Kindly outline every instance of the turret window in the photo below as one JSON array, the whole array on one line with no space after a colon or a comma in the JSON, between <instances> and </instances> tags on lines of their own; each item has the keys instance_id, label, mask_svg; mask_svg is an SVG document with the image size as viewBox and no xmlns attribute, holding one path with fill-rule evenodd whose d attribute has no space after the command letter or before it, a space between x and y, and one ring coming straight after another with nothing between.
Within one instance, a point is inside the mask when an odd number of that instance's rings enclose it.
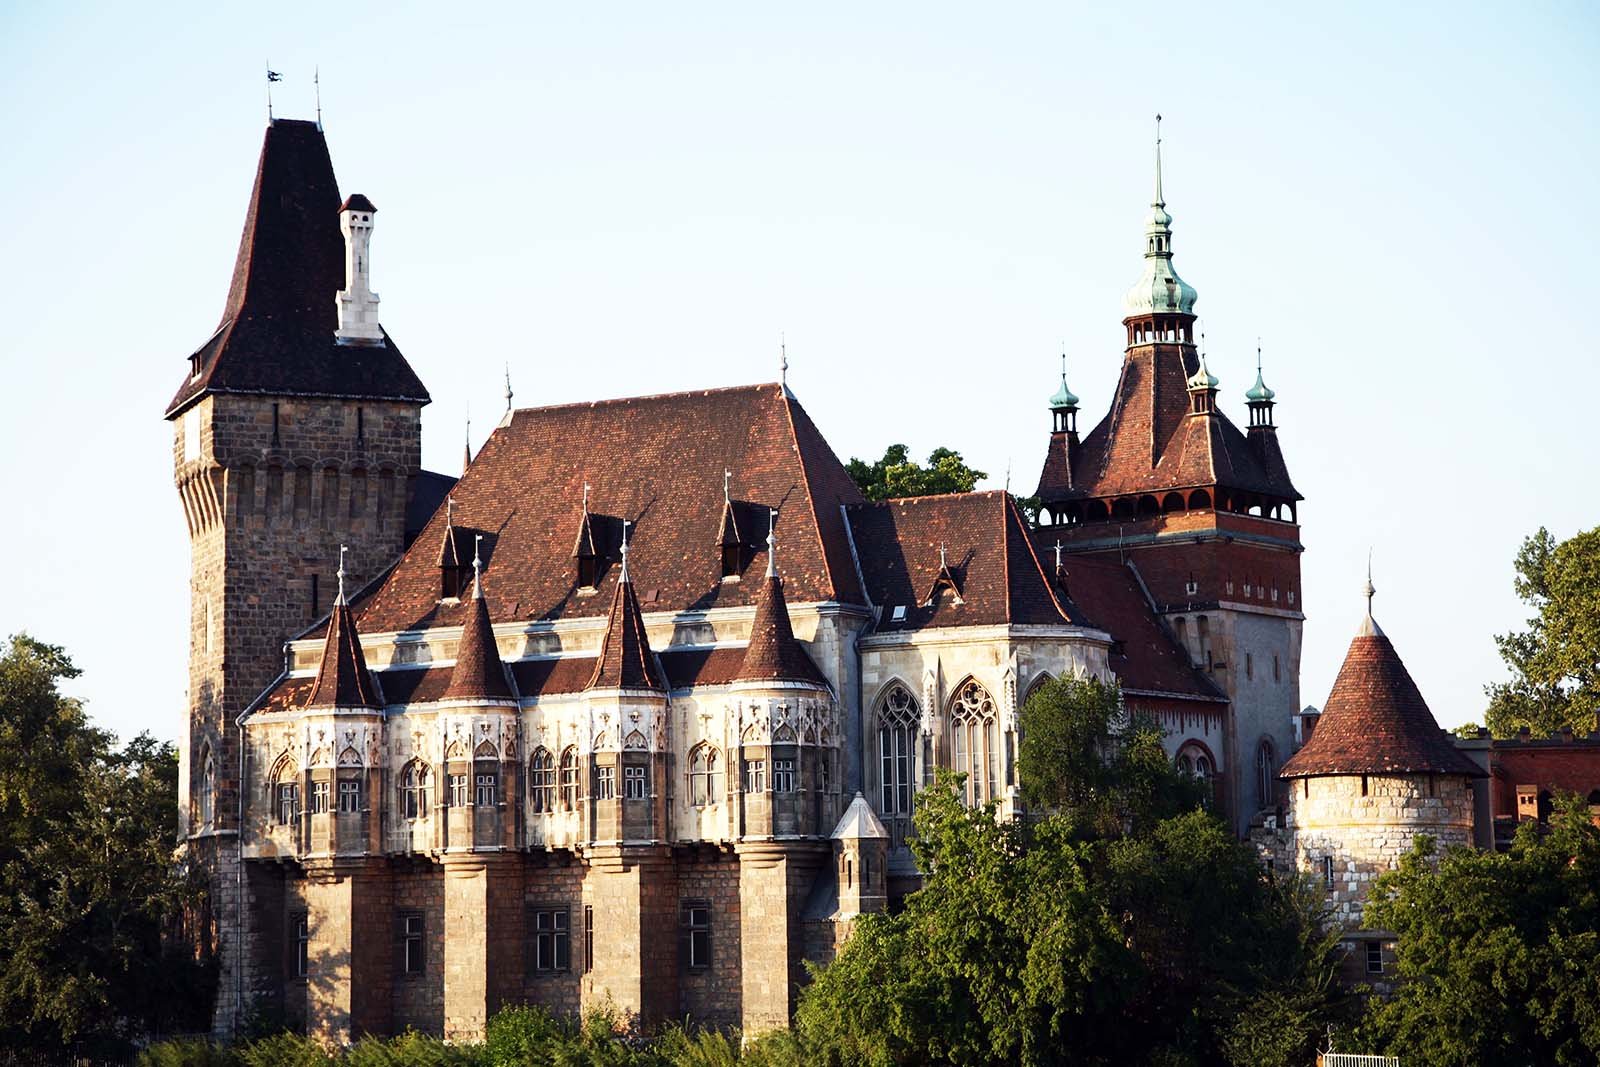
<instances>
[{"instance_id":1,"label":"turret window","mask_svg":"<svg viewBox=\"0 0 1600 1067\"><path fill-rule=\"evenodd\" d=\"M595 770L594 783L594 797L598 800L607 801L616 799L616 770L614 766L597 766Z\"/></svg>"},{"instance_id":2,"label":"turret window","mask_svg":"<svg viewBox=\"0 0 1600 1067\"><path fill-rule=\"evenodd\" d=\"M280 825L289 825L293 823L299 812L299 789L298 784L290 782L280 782L277 788L277 820Z\"/></svg>"},{"instance_id":3,"label":"turret window","mask_svg":"<svg viewBox=\"0 0 1600 1067\"><path fill-rule=\"evenodd\" d=\"M549 813L555 811L556 787L556 774L553 756L549 751L541 746L534 753L530 766L530 794L533 812L539 814Z\"/></svg>"},{"instance_id":4,"label":"turret window","mask_svg":"<svg viewBox=\"0 0 1600 1067\"><path fill-rule=\"evenodd\" d=\"M744 792L749 793L759 793L765 791L766 785L766 765L765 760L755 759L746 759L744 765Z\"/></svg>"},{"instance_id":5,"label":"turret window","mask_svg":"<svg viewBox=\"0 0 1600 1067\"><path fill-rule=\"evenodd\" d=\"M796 780L796 759L774 759L772 777L774 793L790 793L795 792Z\"/></svg>"},{"instance_id":6,"label":"turret window","mask_svg":"<svg viewBox=\"0 0 1600 1067\"><path fill-rule=\"evenodd\" d=\"M628 765L623 767L624 773L624 798L630 800L641 800L646 799L648 792L648 786L647 767L640 765Z\"/></svg>"},{"instance_id":7,"label":"turret window","mask_svg":"<svg viewBox=\"0 0 1600 1067\"><path fill-rule=\"evenodd\" d=\"M428 809L428 769L419 762L414 760L406 765L402 774L401 789L402 814L405 819L412 820L426 818Z\"/></svg>"},{"instance_id":8,"label":"turret window","mask_svg":"<svg viewBox=\"0 0 1600 1067\"><path fill-rule=\"evenodd\" d=\"M449 804L453 807L466 807L468 800L468 776L464 774L452 774L448 776L449 794Z\"/></svg>"},{"instance_id":9,"label":"turret window","mask_svg":"<svg viewBox=\"0 0 1600 1067\"><path fill-rule=\"evenodd\" d=\"M690 757L690 801L694 807L704 807L718 802L722 792L722 775L718 750L706 744L701 744L694 749Z\"/></svg>"},{"instance_id":10,"label":"turret window","mask_svg":"<svg viewBox=\"0 0 1600 1067\"><path fill-rule=\"evenodd\" d=\"M330 811L331 789L331 782L325 781L314 781L312 785L312 814L326 814Z\"/></svg>"},{"instance_id":11,"label":"turret window","mask_svg":"<svg viewBox=\"0 0 1600 1067\"><path fill-rule=\"evenodd\" d=\"M361 784L359 779L340 779L338 786L338 812L345 814L358 813L361 808Z\"/></svg>"},{"instance_id":12,"label":"turret window","mask_svg":"<svg viewBox=\"0 0 1600 1067\"><path fill-rule=\"evenodd\" d=\"M480 771L475 774L474 787L474 805L481 807L495 807L498 802L498 774L492 771Z\"/></svg>"}]
</instances>

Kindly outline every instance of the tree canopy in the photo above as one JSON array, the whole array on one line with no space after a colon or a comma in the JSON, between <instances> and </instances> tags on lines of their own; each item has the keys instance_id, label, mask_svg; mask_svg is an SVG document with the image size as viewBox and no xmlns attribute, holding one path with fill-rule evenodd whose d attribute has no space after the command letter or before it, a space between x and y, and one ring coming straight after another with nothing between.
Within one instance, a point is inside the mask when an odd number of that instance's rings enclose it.
<instances>
[{"instance_id":1,"label":"tree canopy","mask_svg":"<svg viewBox=\"0 0 1600 1067\"><path fill-rule=\"evenodd\" d=\"M936 448L930 453L926 467L909 458L909 448L902 444L889 445L882 459L869 463L853 457L846 465L847 472L860 490L870 500L878 501L887 499L972 491L978 482L987 477L987 473L968 466L959 452L943 447Z\"/></svg>"},{"instance_id":2,"label":"tree canopy","mask_svg":"<svg viewBox=\"0 0 1600 1067\"><path fill-rule=\"evenodd\" d=\"M1524 541L1515 559L1515 592L1535 611L1525 630L1495 637L1498 648L1512 674L1511 681L1487 686L1486 724L1495 737L1509 737L1525 725L1540 738L1567 726L1582 736L1595 729L1600 705L1600 526L1559 542L1543 527Z\"/></svg>"},{"instance_id":3,"label":"tree canopy","mask_svg":"<svg viewBox=\"0 0 1600 1067\"><path fill-rule=\"evenodd\" d=\"M926 880L900 913L863 916L835 962L818 972L799 1004L794 1036L811 1062L833 1064L1304 1064L1332 1009L1329 937L1321 932L1318 910L1299 882L1268 880L1254 856L1219 820L1195 805L1200 794L1163 755L1150 753L1148 724L1117 727L1117 689L1092 682L1065 680L1049 684L1029 700L1023 715L1037 733L1054 721L1055 734L1026 751L1024 780L1041 806L1023 820L1000 819L993 805L974 809L962 803L962 776L945 772L918 797L912 846ZM1049 772L1051 755L1077 754L1059 774ZM1095 752L1110 756L1094 768Z\"/></svg>"},{"instance_id":4,"label":"tree canopy","mask_svg":"<svg viewBox=\"0 0 1600 1067\"><path fill-rule=\"evenodd\" d=\"M194 884L175 862L178 761L173 747L142 734L119 751L110 735L89 725L80 702L61 694L58 683L78 675L64 650L19 634L0 656L0 946L0 1048L35 1048L72 1043L88 1048L112 1046L140 1033L187 1022L182 1013L204 1004L202 969L165 935L194 895Z\"/></svg>"},{"instance_id":5,"label":"tree canopy","mask_svg":"<svg viewBox=\"0 0 1600 1067\"><path fill-rule=\"evenodd\" d=\"M1366 926L1396 933L1399 986L1393 998L1372 1001L1364 1027L1367 1047L1398 1055L1406 1065L1589 1065L1600 1061L1600 833L1580 799L1571 796L1545 829L1530 821L1522 825L1508 854L1457 847L1437 856L1432 841L1422 837L1395 870L1380 876L1363 915Z\"/></svg>"}]
</instances>

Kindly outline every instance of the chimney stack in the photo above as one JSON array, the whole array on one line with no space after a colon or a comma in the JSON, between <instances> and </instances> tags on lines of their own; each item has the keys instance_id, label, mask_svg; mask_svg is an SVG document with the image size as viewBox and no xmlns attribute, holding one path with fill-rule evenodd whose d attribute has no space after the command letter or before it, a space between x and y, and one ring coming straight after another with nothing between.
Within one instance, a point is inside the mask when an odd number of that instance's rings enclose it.
<instances>
[{"instance_id":1,"label":"chimney stack","mask_svg":"<svg viewBox=\"0 0 1600 1067\"><path fill-rule=\"evenodd\" d=\"M383 344L383 335L379 322L379 296L370 289L370 242L376 208L366 197L358 193L350 196L340 208L340 227L345 239L345 266L346 288L337 294L338 320L336 339L343 344Z\"/></svg>"}]
</instances>

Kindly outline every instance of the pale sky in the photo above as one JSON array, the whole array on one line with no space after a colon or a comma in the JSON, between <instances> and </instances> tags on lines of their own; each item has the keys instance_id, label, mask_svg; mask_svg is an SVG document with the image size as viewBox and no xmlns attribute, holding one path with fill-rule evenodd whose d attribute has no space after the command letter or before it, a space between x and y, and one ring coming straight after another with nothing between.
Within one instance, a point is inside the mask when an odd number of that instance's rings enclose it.
<instances>
[{"instance_id":1,"label":"pale sky","mask_svg":"<svg viewBox=\"0 0 1600 1067\"><path fill-rule=\"evenodd\" d=\"M523 4L492 11L476 5L10 5L0 6L0 366L3 376L0 556L10 563L0 627L66 646L85 674L72 688L112 730L176 737L185 706L188 555L162 411L222 308L265 122L264 67L278 69L277 115L313 117L312 72L320 64L325 125L341 187L379 205L372 261L384 322L435 398L425 415L425 466L454 473L470 404L475 446L498 419L507 358L519 406L775 380L780 332L787 335L791 386L842 457L879 455L888 443L955 447L999 485L1030 493L1042 462L1062 343L1088 428L1107 408L1122 358L1121 295L1139 277L1156 111L1165 114L1166 194L1179 272L1193 285L1226 412L1241 424L1259 335L1290 471L1305 499L1303 703L1322 704L1359 618L1366 555L1374 550L1378 617L1445 726L1482 718L1482 686L1503 676L1492 636L1522 624L1510 566L1519 541L1543 523L1560 537L1600 523L1595 212L1600 18L1592 4L1288 5L1121 5L1115 13L1059 4Z\"/></svg>"}]
</instances>

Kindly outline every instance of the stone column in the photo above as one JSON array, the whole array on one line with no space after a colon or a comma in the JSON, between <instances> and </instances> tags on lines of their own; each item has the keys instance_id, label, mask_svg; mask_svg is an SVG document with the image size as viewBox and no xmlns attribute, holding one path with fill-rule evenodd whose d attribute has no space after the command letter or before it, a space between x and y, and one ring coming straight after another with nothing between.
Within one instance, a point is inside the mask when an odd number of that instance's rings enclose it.
<instances>
[{"instance_id":1,"label":"stone column","mask_svg":"<svg viewBox=\"0 0 1600 1067\"><path fill-rule=\"evenodd\" d=\"M736 845L740 868L742 1027L747 1037L788 1026L795 994L803 975L801 909L820 867L832 855L830 846L815 843L756 841Z\"/></svg>"},{"instance_id":2,"label":"stone column","mask_svg":"<svg viewBox=\"0 0 1600 1067\"><path fill-rule=\"evenodd\" d=\"M347 1044L368 1033L385 1034L391 1029L390 988L393 956L390 923L390 883L381 861L348 863L329 863L308 867L303 891L309 930L306 1021L308 1034L328 1043Z\"/></svg>"},{"instance_id":3,"label":"stone column","mask_svg":"<svg viewBox=\"0 0 1600 1067\"><path fill-rule=\"evenodd\" d=\"M482 1040L489 1018L505 1004L519 999L523 967L523 933L522 890L518 857L504 853L447 855L444 860L444 921L443 956L444 1036L451 1040Z\"/></svg>"},{"instance_id":4,"label":"stone column","mask_svg":"<svg viewBox=\"0 0 1600 1067\"><path fill-rule=\"evenodd\" d=\"M594 911L593 966L583 979L581 997L583 1010L610 1005L648 1025L678 1016L677 886L670 853L662 846L602 846L591 849L582 902Z\"/></svg>"}]
</instances>

